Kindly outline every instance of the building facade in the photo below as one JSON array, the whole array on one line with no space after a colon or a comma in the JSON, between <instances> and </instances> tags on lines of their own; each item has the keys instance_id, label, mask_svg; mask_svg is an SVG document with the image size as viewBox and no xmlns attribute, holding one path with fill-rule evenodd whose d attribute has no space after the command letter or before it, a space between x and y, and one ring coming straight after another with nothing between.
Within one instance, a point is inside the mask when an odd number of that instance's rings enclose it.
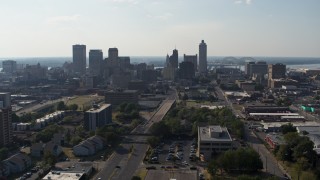
<instances>
[{"instance_id":1,"label":"building facade","mask_svg":"<svg viewBox=\"0 0 320 180\"><path fill-rule=\"evenodd\" d=\"M13 73L16 72L17 68L17 64L16 61L10 60L5 60L7 61L3 61L2 64L3 72L9 73Z\"/></svg>"},{"instance_id":2,"label":"building facade","mask_svg":"<svg viewBox=\"0 0 320 180\"><path fill-rule=\"evenodd\" d=\"M278 79L285 78L286 76L286 65L279 63L275 64L269 64L268 67L268 79Z\"/></svg>"},{"instance_id":3,"label":"building facade","mask_svg":"<svg viewBox=\"0 0 320 180\"><path fill-rule=\"evenodd\" d=\"M103 54L102 50L98 49L93 49L95 50L90 50L89 53L89 70L91 74L91 75L95 75L99 76L102 75L102 66L103 58Z\"/></svg>"},{"instance_id":4,"label":"building facade","mask_svg":"<svg viewBox=\"0 0 320 180\"><path fill-rule=\"evenodd\" d=\"M172 54L169 58L169 66L170 66L176 69L178 68L178 50L176 49L174 49Z\"/></svg>"},{"instance_id":5,"label":"building facade","mask_svg":"<svg viewBox=\"0 0 320 180\"><path fill-rule=\"evenodd\" d=\"M208 126L204 127L199 127L198 130L198 155L199 157L203 156L205 160L209 160L216 154L229 150L233 148L233 144L232 139L227 129L227 128L219 126Z\"/></svg>"},{"instance_id":6,"label":"building facade","mask_svg":"<svg viewBox=\"0 0 320 180\"><path fill-rule=\"evenodd\" d=\"M11 102L10 93L0 93L0 147L3 147L8 145L12 143L12 113Z\"/></svg>"},{"instance_id":7,"label":"building facade","mask_svg":"<svg viewBox=\"0 0 320 180\"><path fill-rule=\"evenodd\" d=\"M116 105L120 105L122 103L133 103L137 104L138 102L138 91L136 90L116 90L114 91L109 91L105 93L105 102L109 104Z\"/></svg>"},{"instance_id":8,"label":"building facade","mask_svg":"<svg viewBox=\"0 0 320 180\"><path fill-rule=\"evenodd\" d=\"M179 78L182 79L191 79L195 77L195 71L194 64L191 62L184 61L179 64Z\"/></svg>"},{"instance_id":9,"label":"building facade","mask_svg":"<svg viewBox=\"0 0 320 180\"><path fill-rule=\"evenodd\" d=\"M86 45L82 45L76 44L77 45L73 45L73 72L83 74L85 74L86 70Z\"/></svg>"},{"instance_id":10,"label":"building facade","mask_svg":"<svg viewBox=\"0 0 320 180\"><path fill-rule=\"evenodd\" d=\"M205 42L204 41L203 39L199 45L199 72L202 73L207 73L207 46Z\"/></svg>"},{"instance_id":11,"label":"building facade","mask_svg":"<svg viewBox=\"0 0 320 180\"><path fill-rule=\"evenodd\" d=\"M84 117L84 128L89 131L94 131L98 128L102 127L108 124L112 123L112 109L111 104L104 104L100 106L96 105L95 105L89 110L85 112Z\"/></svg>"},{"instance_id":12,"label":"building facade","mask_svg":"<svg viewBox=\"0 0 320 180\"><path fill-rule=\"evenodd\" d=\"M184 54L184 61L187 62L192 62L194 66L195 71L199 70L198 69L198 66L197 61L198 57L196 53L196 55L188 55Z\"/></svg>"}]
</instances>

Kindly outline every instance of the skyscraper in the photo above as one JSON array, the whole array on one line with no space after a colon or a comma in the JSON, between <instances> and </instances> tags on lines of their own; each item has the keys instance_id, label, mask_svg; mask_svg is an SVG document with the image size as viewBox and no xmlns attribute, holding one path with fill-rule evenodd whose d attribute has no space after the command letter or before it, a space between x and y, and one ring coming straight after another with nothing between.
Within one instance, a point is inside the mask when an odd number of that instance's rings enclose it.
<instances>
[{"instance_id":1,"label":"skyscraper","mask_svg":"<svg viewBox=\"0 0 320 180\"><path fill-rule=\"evenodd\" d=\"M178 68L178 51L179 50L175 49L174 48L173 53L169 58L170 66L176 69Z\"/></svg>"},{"instance_id":2,"label":"skyscraper","mask_svg":"<svg viewBox=\"0 0 320 180\"><path fill-rule=\"evenodd\" d=\"M76 73L85 74L86 70L86 45L82 45L76 44L78 45L73 45L73 71Z\"/></svg>"},{"instance_id":3,"label":"skyscraper","mask_svg":"<svg viewBox=\"0 0 320 180\"><path fill-rule=\"evenodd\" d=\"M98 49L94 49L96 50L90 50L89 53L89 70L92 75L96 75L98 76L102 75L101 69L102 71L102 69L101 65L102 67L103 58L103 54L102 50Z\"/></svg>"},{"instance_id":4,"label":"skyscraper","mask_svg":"<svg viewBox=\"0 0 320 180\"><path fill-rule=\"evenodd\" d=\"M184 61L187 62L192 62L194 66L194 70L197 71L198 68L197 63L197 54L195 55L188 55L184 54Z\"/></svg>"},{"instance_id":5,"label":"skyscraper","mask_svg":"<svg viewBox=\"0 0 320 180\"><path fill-rule=\"evenodd\" d=\"M8 145L12 143L12 111L11 106L10 93L0 93L0 147L2 147Z\"/></svg>"},{"instance_id":6,"label":"skyscraper","mask_svg":"<svg viewBox=\"0 0 320 180\"><path fill-rule=\"evenodd\" d=\"M108 59L112 61L116 61L118 58L118 49L116 48L109 48L108 53Z\"/></svg>"},{"instance_id":7,"label":"skyscraper","mask_svg":"<svg viewBox=\"0 0 320 180\"><path fill-rule=\"evenodd\" d=\"M207 46L205 42L204 41L203 39L199 45L199 72L202 73L206 73L207 71Z\"/></svg>"}]
</instances>

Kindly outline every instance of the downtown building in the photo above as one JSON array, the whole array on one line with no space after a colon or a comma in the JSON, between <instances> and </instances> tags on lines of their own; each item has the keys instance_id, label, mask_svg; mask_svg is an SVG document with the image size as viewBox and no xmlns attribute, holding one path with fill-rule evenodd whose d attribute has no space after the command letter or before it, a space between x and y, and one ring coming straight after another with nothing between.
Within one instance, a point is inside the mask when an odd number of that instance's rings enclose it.
<instances>
[{"instance_id":1,"label":"downtown building","mask_svg":"<svg viewBox=\"0 0 320 180\"><path fill-rule=\"evenodd\" d=\"M93 49L89 51L89 71L91 75L98 76L102 75L102 68L103 58L103 54L102 50L98 49Z\"/></svg>"},{"instance_id":2,"label":"downtown building","mask_svg":"<svg viewBox=\"0 0 320 180\"><path fill-rule=\"evenodd\" d=\"M12 115L11 100L10 93L2 93L4 92L0 93L0 147L3 147L11 144L12 142Z\"/></svg>"},{"instance_id":3,"label":"downtown building","mask_svg":"<svg viewBox=\"0 0 320 180\"><path fill-rule=\"evenodd\" d=\"M94 131L98 128L100 128L108 124L112 123L112 108L111 104L104 104L100 106L98 105L93 105L93 107L89 110L85 112L84 117L84 128L88 131Z\"/></svg>"},{"instance_id":4,"label":"downtown building","mask_svg":"<svg viewBox=\"0 0 320 180\"><path fill-rule=\"evenodd\" d=\"M203 73L201 74L205 73L203 74L207 73L207 46L205 42L204 41L203 39L199 45L199 73Z\"/></svg>"},{"instance_id":5,"label":"downtown building","mask_svg":"<svg viewBox=\"0 0 320 180\"><path fill-rule=\"evenodd\" d=\"M197 54L195 55L188 55L184 54L184 62L189 62L193 63L194 67L194 70L197 71L198 70L197 57L198 59Z\"/></svg>"},{"instance_id":6,"label":"downtown building","mask_svg":"<svg viewBox=\"0 0 320 180\"><path fill-rule=\"evenodd\" d=\"M73 45L73 72L76 73L81 74L79 75L84 75L86 71L86 45L82 45L76 44L77 45Z\"/></svg>"}]
</instances>

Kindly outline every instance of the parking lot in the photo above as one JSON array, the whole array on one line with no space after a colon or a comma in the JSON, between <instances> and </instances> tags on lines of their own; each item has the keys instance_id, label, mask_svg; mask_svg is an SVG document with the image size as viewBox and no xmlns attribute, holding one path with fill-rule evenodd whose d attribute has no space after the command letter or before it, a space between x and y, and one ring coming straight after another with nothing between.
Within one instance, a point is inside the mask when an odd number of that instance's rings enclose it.
<instances>
[{"instance_id":1,"label":"parking lot","mask_svg":"<svg viewBox=\"0 0 320 180\"><path fill-rule=\"evenodd\" d=\"M197 150L196 144L197 144L196 140L179 140L175 141L167 141L161 145L153 149L153 152L150 159L152 159L150 163L159 164L163 165L170 168L170 166L189 167L190 166L196 165L196 148ZM192 157L194 158L190 158L190 156Z\"/></svg>"}]
</instances>

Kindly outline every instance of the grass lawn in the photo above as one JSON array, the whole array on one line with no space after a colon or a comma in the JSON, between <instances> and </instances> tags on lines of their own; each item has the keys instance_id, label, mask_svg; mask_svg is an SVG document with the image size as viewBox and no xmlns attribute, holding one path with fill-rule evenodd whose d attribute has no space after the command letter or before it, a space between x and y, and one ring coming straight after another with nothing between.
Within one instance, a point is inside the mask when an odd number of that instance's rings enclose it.
<instances>
[{"instance_id":1,"label":"grass lawn","mask_svg":"<svg viewBox=\"0 0 320 180\"><path fill-rule=\"evenodd\" d=\"M86 107L90 107L91 105L94 101L97 102L101 100L103 100L104 97L100 96L85 95L83 96L77 96L72 98L66 102L66 105L77 104L78 106L78 110L83 110L84 106L86 109Z\"/></svg>"},{"instance_id":2,"label":"grass lawn","mask_svg":"<svg viewBox=\"0 0 320 180\"><path fill-rule=\"evenodd\" d=\"M76 157L74 156L72 148L62 148L65 155L70 159L76 159Z\"/></svg>"},{"instance_id":3,"label":"grass lawn","mask_svg":"<svg viewBox=\"0 0 320 180\"><path fill-rule=\"evenodd\" d=\"M148 170L144 169L146 168L140 168L142 169L138 169L135 174L135 176L137 176L141 178L141 180L144 180L147 175Z\"/></svg>"},{"instance_id":4,"label":"grass lawn","mask_svg":"<svg viewBox=\"0 0 320 180\"><path fill-rule=\"evenodd\" d=\"M285 167L285 168L288 173L292 178L293 179L298 179L298 173L295 168L294 165L294 163L286 162L285 162L283 167ZM300 175L299 179L307 179L311 180L312 179L316 179L316 176L312 171L308 170L306 171L302 171ZM283 163L279 161L279 164L280 162L283 166Z\"/></svg>"}]
</instances>

